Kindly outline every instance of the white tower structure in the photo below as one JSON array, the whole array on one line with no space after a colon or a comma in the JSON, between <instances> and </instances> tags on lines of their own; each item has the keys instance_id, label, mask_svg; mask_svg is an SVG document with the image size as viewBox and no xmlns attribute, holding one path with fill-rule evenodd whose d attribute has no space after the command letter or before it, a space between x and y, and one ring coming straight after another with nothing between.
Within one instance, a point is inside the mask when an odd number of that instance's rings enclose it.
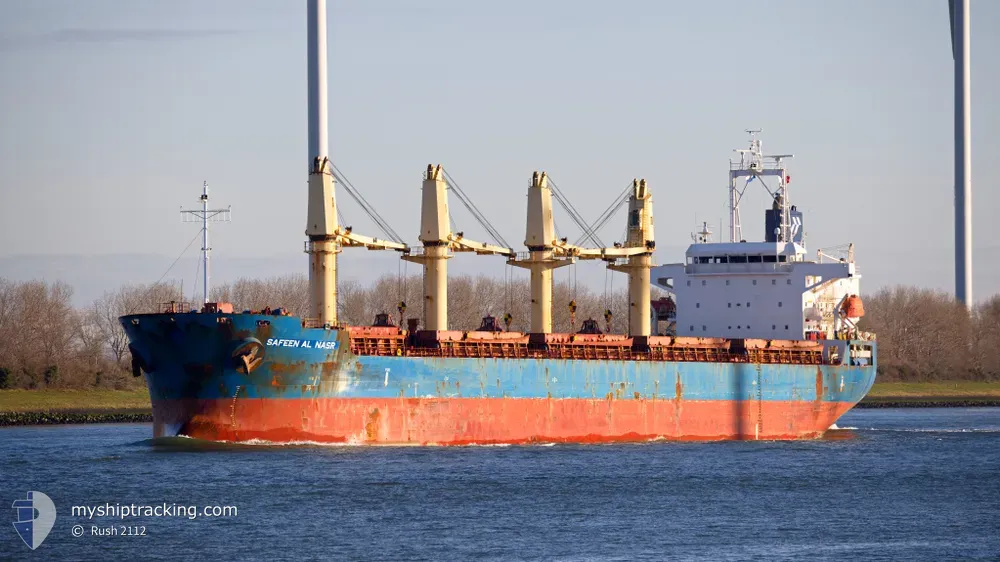
<instances>
[{"instance_id":1,"label":"white tower structure","mask_svg":"<svg viewBox=\"0 0 1000 562\"><path fill-rule=\"evenodd\" d=\"M955 178L954 189L955 211L955 297L969 308L973 305L972 283L972 195L971 170L971 97L970 27L969 0L949 0L952 45L954 64L954 141L955 149L954 164Z\"/></svg>"},{"instance_id":2,"label":"white tower structure","mask_svg":"<svg viewBox=\"0 0 1000 562\"><path fill-rule=\"evenodd\" d=\"M309 256L310 264L309 277L311 317L325 326L337 325L337 266L336 255L345 246L364 247L373 250L393 249L402 251L407 249L405 244L353 234L351 228L341 228L338 223L333 166L328 155L327 116L327 59L326 8L325 0L309 0L307 8L308 36L307 40L308 72L308 159L309 166L308 201L305 251Z\"/></svg>"}]
</instances>

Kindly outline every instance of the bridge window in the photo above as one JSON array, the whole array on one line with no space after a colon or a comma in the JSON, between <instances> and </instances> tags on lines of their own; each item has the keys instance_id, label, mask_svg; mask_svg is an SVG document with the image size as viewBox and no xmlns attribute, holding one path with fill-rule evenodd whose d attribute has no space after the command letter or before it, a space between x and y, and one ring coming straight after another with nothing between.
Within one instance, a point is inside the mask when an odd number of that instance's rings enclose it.
<instances>
[{"instance_id":1,"label":"bridge window","mask_svg":"<svg viewBox=\"0 0 1000 562\"><path fill-rule=\"evenodd\" d=\"M763 262L768 263L773 263L777 262L777 256L770 255L767 255L763 256Z\"/></svg>"},{"instance_id":2,"label":"bridge window","mask_svg":"<svg viewBox=\"0 0 1000 562\"><path fill-rule=\"evenodd\" d=\"M748 262L751 263L761 263L762 261L762 257L758 255L751 255L753 256L748 256Z\"/></svg>"}]
</instances>

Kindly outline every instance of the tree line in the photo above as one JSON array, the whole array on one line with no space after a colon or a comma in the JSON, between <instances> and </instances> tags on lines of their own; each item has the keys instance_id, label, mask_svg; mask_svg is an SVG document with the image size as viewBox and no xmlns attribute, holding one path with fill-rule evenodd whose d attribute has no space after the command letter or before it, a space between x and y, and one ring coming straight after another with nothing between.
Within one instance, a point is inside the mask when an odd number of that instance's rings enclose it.
<instances>
[{"instance_id":1,"label":"tree line","mask_svg":"<svg viewBox=\"0 0 1000 562\"><path fill-rule=\"evenodd\" d=\"M184 300L180 288L171 284L130 284L106 293L85 308L72 306L72 288L65 282L26 281L15 282L0 278L0 388L130 388L144 383L131 375L127 336L117 320L122 315L158 311L161 303ZM864 297L866 314L859 327L877 334L880 380L918 381L941 380L1000 380L1000 294L969 311L946 293L899 286ZM506 313L512 316L510 330L528 332L530 317L530 289L526 279L500 279L459 275L449 278L449 324L453 329L472 330L478 328L484 315L493 315L500 323ZM371 285L349 280L339 283L338 313L340 322L351 325L370 325L378 313L389 313L394 323L405 327L407 318L422 316L422 278L418 275L403 277L386 275ZM553 285L553 330L560 333L578 330L584 320L593 318L605 329L605 310L611 310L610 329L617 334L627 332L628 301L625 283L601 292L564 281ZM213 288L212 300L233 303L236 311L283 307L293 314L308 316L308 279L303 275L289 275L260 279L242 279ZM568 309L571 301L576 303L575 315ZM405 302L405 310L400 315L399 304Z\"/></svg>"}]
</instances>

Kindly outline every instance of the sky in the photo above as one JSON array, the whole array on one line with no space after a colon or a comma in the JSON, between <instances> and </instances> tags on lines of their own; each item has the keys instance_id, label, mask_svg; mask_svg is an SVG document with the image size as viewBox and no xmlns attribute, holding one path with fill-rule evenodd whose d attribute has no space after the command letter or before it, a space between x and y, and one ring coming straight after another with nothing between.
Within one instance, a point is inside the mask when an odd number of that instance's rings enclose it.
<instances>
[{"instance_id":1,"label":"sky","mask_svg":"<svg viewBox=\"0 0 1000 562\"><path fill-rule=\"evenodd\" d=\"M593 221L634 177L646 178L654 196L658 263L679 262L696 226L706 220L717 232L726 215L728 160L747 144L746 128L760 128L765 152L790 153L791 201L803 212L809 250L854 242L864 293L899 284L949 291L954 290L953 67L946 0L690 2L661 1L351 2L328 0L331 159L408 242L417 243L421 176L428 163L442 164L515 249L523 250L527 187L533 170L546 170L585 218ZM232 222L212 228L214 279L307 272L304 242L307 173L306 2L240 1L3 0L0 11L0 277L66 279L85 299L118 282L155 282L186 246L183 263L167 274L194 284L197 226L181 222L179 208L196 208L203 181L208 181L213 206L232 206ZM974 294L977 300L1000 291L1000 173L990 165L1000 146L1000 2L971 1ZM395 254L352 249L341 254L341 278L365 280L400 269ZM759 189L743 200L742 215L747 239L761 239L767 194ZM499 257L458 256L451 271L503 276L505 266ZM346 222L361 234L382 235L341 188L337 198ZM469 237L486 240L487 234L453 198L454 224ZM607 279L599 262L578 266L582 281L600 290ZM561 209L555 211L558 232L575 240L580 233ZM626 221L622 211L601 234L606 241L620 238Z\"/></svg>"}]
</instances>

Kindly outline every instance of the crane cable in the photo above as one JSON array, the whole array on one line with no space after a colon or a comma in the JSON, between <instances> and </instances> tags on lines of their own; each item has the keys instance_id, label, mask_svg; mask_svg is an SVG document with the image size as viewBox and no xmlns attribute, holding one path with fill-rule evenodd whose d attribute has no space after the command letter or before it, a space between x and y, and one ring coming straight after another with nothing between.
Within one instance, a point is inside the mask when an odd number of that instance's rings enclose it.
<instances>
[{"instance_id":1,"label":"crane cable","mask_svg":"<svg viewBox=\"0 0 1000 562\"><path fill-rule=\"evenodd\" d=\"M442 171L448 183L462 204L496 242L506 248L511 249L512 247L499 233L499 231L491 224L457 183L450 175L447 170L442 167Z\"/></svg>"},{"instance_id":2,"label":"crane cable","mask_svg":"<svg viewBox=\"0 0 1000 562\"><path fill-rule=\"evenodd\" d=\"M632 187L631 181L626 187L616 198L612 203L599 217L590 227L590 230L596 233L601 230L614 215L622 205L626 203L630 197L630 191ZM585 241L585 237L581 237L575 245L579 245Z\"/></svg>"},{"instance_id":3,"label":"crane cable","mask_svg":"<svg viewBox=\"0 0 1000 562\"><path fill-rule=\"evenodd\" d=\"M558 186L551 176L548 176L549 184L552 188L552 193L554 198L564 209L571 218L583 232L584 239L588 239L599 247L606 247L603 243L592 229L585 222L580 214Z\"/></svg>"},{"instance_id":4,"label":"crane cable","mask_svg":"<svg viewBox=\"0 0 1000 562\"><path fill-rule=\"evenodd\" d=\"M405 244L405 241L392 228L387 221L381 217L371 204L369 203L338 168L330 161L331 170L330 175L344 186L346 191L355 201L383 233L389 239L399 244Z\"/></svg>"}]
</instances>

